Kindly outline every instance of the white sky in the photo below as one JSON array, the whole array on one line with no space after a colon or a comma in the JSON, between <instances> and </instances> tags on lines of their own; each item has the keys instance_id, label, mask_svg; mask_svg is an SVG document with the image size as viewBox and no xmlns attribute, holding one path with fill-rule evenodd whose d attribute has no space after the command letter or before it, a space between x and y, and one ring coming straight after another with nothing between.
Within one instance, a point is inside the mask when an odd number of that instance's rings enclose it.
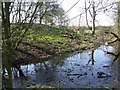
<instances>
[{"instance_id":1,"label":"white sky","mask_svg":"<svg viewBox=\"0 0 120 90\"><path fill-rule=\"evenodd\" d=\"M106 14L102 13L100 13L96 16L96 20L100 23L98 24L96 21L96 25L104 25L102 26L113 25L114 23L114 15L113 14L109 14L110 16L109 18ZM83 12L84 12L84 1L86 0L80 0L80 2L67 13L66 13L70 19L78 15ZM71 8L78 0L59 0L59 3L62 2L61 7L62 5L62 7L65 11L65 12ZM77 17L79 18L76 18L72 20L71 19L70 25L78 25L79 19L81 17ZM85 15L86 14L82 15L80 22L80 25L86 25ZM113 0L107 0L106 2L106 0L102 0L102 3L104 1L105 3L103 4L107 4L111 2ZM89 17L88 21L89 19L89 25L91 25L90 19L91 20L92 20L90 15L87 17ZM95 0L99 2L101 0ZM96 3L97 5L97 2Z\"/></svg>"},{"instance_id":2,"label":"white sky","mask_svg":"<svg viewBox=\"0 0 120 90\"><path fill-rule=\"evenodd\" d=\"M96 21L96 25L100 25L104 26L113 25L114 23L115 15L112 14L114 13L107 13L111 16L109 18L106 14L102 13L99 13L96 17L97 23ZM66 14L69 18L70 19L84 12L85 9L84 8L85 3L84 2L85 0L81 0L80 0L78 4L74 7L67 13ZM65 11L65 12L69 10L78 0L58 0L58 4L59 3L63 2L62 3L61 5L62 7ZM80 17L80 16L76 18L71 20L69 25L78 25L79 24L79 20L80 21L80 25L86 25L86 22L85 15L84 13L81 17L81 20ZM102 1L104 6L107 4L111 3L111 2L115 0L93 0L95 1L95 4L96 6L99 1ZM89 21L92 21L92 19L90 15L89 15L88 16L88 22L90 26L92 26L92 22ZM89 3L87 3L87 6L89 6ZM28 1L33 1L31 0L25 0ZM90 1L92 0L87 0L85 1ZM41 1L39 0L34 0L37 1ZM100 4L100 6L98 8L102 6ZM88 15L89 13L88 11Z\"/></svg>"}]
</instances>

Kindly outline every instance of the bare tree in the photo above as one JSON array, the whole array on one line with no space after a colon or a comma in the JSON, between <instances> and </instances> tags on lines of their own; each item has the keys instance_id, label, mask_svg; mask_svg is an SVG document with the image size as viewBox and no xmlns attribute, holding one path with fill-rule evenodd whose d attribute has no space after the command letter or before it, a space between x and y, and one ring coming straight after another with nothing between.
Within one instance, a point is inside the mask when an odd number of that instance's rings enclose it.
<instances>
[{"instance_id":1,"label":"bare tree","mask_svg":"<svg viewBox=\"0 0 120 90\"><path fill-rule=\"evenodd\" d=\"M41 3L37 3L35 6L34 12L32 13L30 17L25 17L25 18L24 20L19 19L21 18L21 9L22 11L21 7L22 3L20 3L16 4L20 6L17 9L17 11L13 8L16 8L16 6L12 7L13 5L13 3L11 2L1 2L2 14L2 34L3 32L2 36L3 42L2 49L3 47L2 57L3 61L2 59L3 67L3 78L5 74L5 69L7 70L8 78L8 83L7 81L8 86L5 87L12 89L12 73L11 71L12 63L11 63L13 59L13 54L16 47L21 42L25 35L28 30L28 29L31 25L32 21L34 18L37 8ZM17 16L19 16L15 24L18 22L18 25L22 25L18 27L17 24L16 26L13 31L12 29L11 31L10 15L13 11L14 13L14 9L15 11L15 15L17 19ZM26 18L28 18L29 18L29 23L28 21L27 27L24 27L22 26L27 19ZM17 38L15 42L15 37L19 35L16 33L18 33L17 29L21 31L19 32L24 32L19 34L21 35L18 36L20 36L19 38L18 40Z\"/></svg>"},{"instance_id":2,"label":"bare tree","mask_svg":"<svg viewBox=\"0 0 120 90\"><path fill-rule=\"evenodd\" d=\"M20 43L22 42L30 28L34 25L36 19L39 19L41 23L45 16L45 14L52 17L52 19L58 15L59 13L54 10L56 9L58 10L58 4L53 3L52 6L48 2L46 8L43 7L43 2L36 2L38 3L30 2L19 2L15 1L17 2L1 2L1 5L2 13L0 13L2 17L2 30L3 36L2 34L3 44L2 46L3 50L2 54L3 60L3 76L4 76L6 72L8 75L8 83L7 81L8 87L6 88L11 88L12 90L12 75L11 68L13 64L12 65L12 60L14 60L14 58L13 58L16 54L15 52L17 49ZM52 14L54 16L51 16L51 12ZM61 9L59 8L61 11L62 9L61 7ZM19 69L18 69L19 71L21 70ZM7 72L4 71L7 70Z\"/></svg>"},{"instance_id":3,"label":"bare tree","mask_svg":"<svg viewBox=\"0 0 120 90\"><path fill-rule=\"evenodd\" d=\"M95 33L95 19L96 15L95 6L95 2L93 2L92 6L93 10L92 21L92 35L96 34Z\"/></svg>"},{"instance_id":4,"label":"bare tree","mask_svg":"<svg viewBox=\"0 0 120 90\"><path fill-rule=\"evenodd\" d=\"M113 12L112 11L115 6L116 4L117 3L113 0L114 1L105 0L107 1L97 0L98 1L94 0L88 0L90 1L86 1L85 4L85 10L87 8L86 3L92 3L92 4L88 11L89 11L89 15L90 15L92 19L91 23L92 21L92 35L96 34L95 33L96 22L98 22L96 18L97 15L99 15L99 13L105 13L108 17L107 13ZM86 11L86 20L87 18L88 13ZM87 19L86 22L89 27L88 21Z\"/></svg>"},{"instance_id":5,"label":"bare tree","mask_svg":"<svg viewBox=\"0 0 120 90\"><path fill-rule=\"evenodd\" d=\"M116 16L117 20L116 24L117 26L117 31L115 31L119 34L116 34L112 32L106 32L112 34L116 39L113 41L108 43L110 44L111 43L118 42L118 49L116 53L111 52L107 52L107 54L109 54L113 56L114 56L113 62L114 61L118 60L119 62L120 52L120 2L118 2L118 3L117 7L118 5L117 10L117 14L116 12L117 18Z\"/></svg>"},{"instance_id":6,"label":"bare tree","mask_svg":"<svg viewBox=\"0 0 120 90\"><path fill-rule=\"evenodd\" d=\"M3 55L3 64L4 62L3 67L3 72L5 72L4 68L6 68L8 75L8 80L9 78L8 83L8 87L6 88L12 88L12 78L11 65L12 55L11 57L12 51L12 43L10 37L10 16L9 18L10 14L9 8L11 3L9 2L4 2L6 3L1 3L2 13L2 24L4 37L2 38L4 39L3 42L3 52L4 50Z\"/></svg>"}]
</instances>

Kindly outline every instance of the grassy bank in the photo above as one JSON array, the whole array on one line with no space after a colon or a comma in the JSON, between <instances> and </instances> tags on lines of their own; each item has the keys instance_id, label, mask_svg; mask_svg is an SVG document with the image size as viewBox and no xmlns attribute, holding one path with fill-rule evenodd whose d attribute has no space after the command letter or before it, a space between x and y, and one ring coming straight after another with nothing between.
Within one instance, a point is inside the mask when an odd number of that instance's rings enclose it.
<instances>
[{"instance_id":1,"label":"grassy bank","mask_svg":"<svg viewBox=\"0 0 120 90\"><path fill-rule=\"evenodd\" d=\"M58 55L66 54L74 52L80 52L84 50L89 49L94 46L98 47L98 46L102 43L98 40L101 39L101 35L98 34L100 34L98 30L95 32L97 33L94 37L90 34L92 33L91 30L86 29L84 30L75 31L75 30L68 29L65 27L52 27L45 25L36 25L38 26L33 26L33 27L29 29L25 37L22 42L18 47L18 50L17 50L19 54L16 55L18 62L19 60L21 61L20 63L24 62L28 62L30 63L38 61L43 59L47 59L51 57L54 57L55 55L60 56ZM16 60L15 61L16 63Z\"/></svg>"},{"instance_id":2,"label":"grassy bank","mask_svg":"<svg viewBox=\"0 0 120 90\"><path fill-rule=\"evenodd\" d=\"M85 35L86 33L87 32L85 32L81 34L72 30L68 29L64 27L60 28L61 27L52 27L44 25L39 25L41 26L34 26L28 30L28 31L25 37L22 42L18 47L16 56L14 56L18 58L13 62L19 61L19 63L26 62L24 61L29 62L34 59L36 59L38 62L40 59L49 58L55 55L59 55L58 56L62 54L75 52L76 51L81 52L83 50L87 49L87 48L92 46L93 44L89 42L91 36L89 35ZM87 33L88 34L88 30Z\"/></svg>"},{"instance_id":3,"label":"grassy bank","mask_svg":"<svg viewBox=\"0 0 120 90\"><path fill-rule=\"evenodd\" d=\"M37 27L33 27L32 30L31 28L27 34L26 38L25 36L24 42L30 43L31 44L35 46L43 48L46 51L55 50L56 54L57 52L59 53L68 51L78 48L82 48L86 47L87 43L86 46L84 42L89 40L91 38L88 36L84 36L86 35L75 32L72 30L70 30L66 28L58 28L46 26L38 26L40 27L35 28Z\"/></svg>"}]
</instances>

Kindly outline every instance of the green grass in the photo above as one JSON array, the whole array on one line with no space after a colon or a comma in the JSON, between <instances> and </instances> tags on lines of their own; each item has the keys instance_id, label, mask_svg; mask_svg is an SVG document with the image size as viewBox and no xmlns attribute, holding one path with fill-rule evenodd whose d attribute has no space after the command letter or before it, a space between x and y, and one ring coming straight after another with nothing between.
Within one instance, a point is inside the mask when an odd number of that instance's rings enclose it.
<instances>
[{"instance_id":1,"label":"green grass","mask_svg":"<svg viewBox=\"0 0 120 90\"><path fill-rule=\"evenodd\" d=\"M46 26L48 27L41 26L39 27L34 27L30 29L29 30L27 33L26 38L25 36L24 41L29 43L36 42L41 42L41 41L45 43L34 44L36 45L36 46L44 48L44 50L50 50L55 48L53 47L57 47L58 50L58 48L62 50L60 51L63 52L71 50L73 48L77 48L75 47L70 45L70 43L74 41L75 42L77 42L85 40L89 40L89 37L84 35L85 34L76 33L71 30L69 30L65 28L60 28L52 27ZM63 37L65 36L61 33L67 33L68 35L67 37ZM83 47L81 46L83 45L79 46L77 47Z\"/></svg>"},{"instance_id":2,"label":"green grass","mask_svg":"<svg viewBox=\"0 0 120 90\"><path fill-rule=\"evenodd\" d=\"M92 34L92 30L87 29L83 31L85 32L83 33L88 34Z\"/></svg>"}]
</instances>

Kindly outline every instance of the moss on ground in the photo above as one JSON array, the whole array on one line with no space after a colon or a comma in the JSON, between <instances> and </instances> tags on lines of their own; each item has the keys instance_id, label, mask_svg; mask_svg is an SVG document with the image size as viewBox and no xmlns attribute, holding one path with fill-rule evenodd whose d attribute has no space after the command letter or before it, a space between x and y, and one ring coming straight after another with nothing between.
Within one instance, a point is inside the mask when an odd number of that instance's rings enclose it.
<instances>
[{"instance_id":1,"label":"moss on ground","mask_svg":"<svg viewBox=\"0 0 120 90\"><path fill-rule=\"evenodd\" d=\"M46 26L48 27L42 26L38 27L34 27L28 31L26 37L24 38L24 42L32 43L35 42L37 42L33 44L36 45L36 46L44 48L44 50L49 50L53 49L57 51L55 52L63 52L70 51L72 48L72 50L77 48L81 48L82 46L82 48L86 45L82 45L82 43L79 43L80 41L89 40L89 37L84 35L85 34L81 34L73 31L66 28L60 28L52 27ZM36 43L38 42L45 42L43 43Z\"/></svg>"}]
</instances>

